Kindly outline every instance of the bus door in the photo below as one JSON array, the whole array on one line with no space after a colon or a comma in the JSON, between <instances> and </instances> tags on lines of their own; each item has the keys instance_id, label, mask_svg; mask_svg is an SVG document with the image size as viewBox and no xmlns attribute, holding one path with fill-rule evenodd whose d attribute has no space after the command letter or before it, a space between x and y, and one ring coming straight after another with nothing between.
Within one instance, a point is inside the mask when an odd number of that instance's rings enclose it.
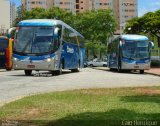
<instances>
[{"instance_id":1,"label":"bus door","mask_svg":"<svg viewBox=\"0 0 160 126\"><path fill-rule=\"evenodd\" d=\"M5 68L6 67L7 57L7 50L9 42L7 38L0 38L0 68Z\"/></svg>"}]
</instances>

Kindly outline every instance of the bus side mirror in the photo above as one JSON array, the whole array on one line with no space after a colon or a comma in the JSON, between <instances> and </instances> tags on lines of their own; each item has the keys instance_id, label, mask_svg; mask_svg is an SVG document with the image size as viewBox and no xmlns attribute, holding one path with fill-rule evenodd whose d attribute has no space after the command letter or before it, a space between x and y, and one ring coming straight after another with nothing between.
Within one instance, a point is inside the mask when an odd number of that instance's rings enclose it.
<instances>
[{"instance_id":1,"label":"bus side mirror","mask_svg":"<svg viewBox=\"0 0 160 126\"><path fill-rule=\"evenodd\" d=\"M149 43L149 47L153 49L154 49L154 44L151 40Z\"/></svg>"},{"instance_id":2,"label":"bus side mirror","mask_svg":"<svg viewBox=\"0 0 160 126\"><path fill-rule=\"evenodd\" d=\"M59 35L59 31L60 29L59 28L55 28L54 31L54 39L58 39Z\"/></svg>"},{"instance_id":3,"label":"bus side mirror","mask_svg":"<svg viewBox=\"0 0 160 126\"><path fill-rule=\"evenodd\" d=\"M122 47L122 41L120 40L119 46Z\"/></svg>"},{"instance_id":4,"label":"bus side mirror","mask_svg":"<svg viewBox=\"0 0 160 126\"><path fill-rule=\"evenodd\" d=\"M8 38L12 38L13 40L15 33L16 27L12 27L14 28L10 28L8 31Z\"/></svg>"},{"instance_id":5,"label":"bus side mirror","mask_svg":"<svg viewBox=\"0 0 160 126\"><path fill-rule=\"evenodd\" d=\"M54 44L58 47L56 49L60 46L61 40L61 32L60 28L56 27L54 30L54 36L53 34L54 40Z\"/></svg>"}]
</instances>

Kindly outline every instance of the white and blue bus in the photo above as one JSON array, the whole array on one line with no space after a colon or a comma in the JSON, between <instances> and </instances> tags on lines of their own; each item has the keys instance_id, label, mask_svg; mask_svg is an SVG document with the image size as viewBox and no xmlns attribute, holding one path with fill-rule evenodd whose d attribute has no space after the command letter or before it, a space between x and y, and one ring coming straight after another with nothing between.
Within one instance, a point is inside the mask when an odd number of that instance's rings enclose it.
<instances>
[{"instance_id":1,"label":"white and blue bus","mask_svg":"<svg viewBox=\"0 0 160 126\"><path fill-rule=\"evenodd\" d=\"M121 35L112 40L108 43L108 68L109 66L110 70L117 69L119 72L123 70L140 70L141 75L143 72L144 74L144 70L149 69L150 69L151 60L150 57L150 51L153 46L154 46L152 41L151 43L148 38L146 36L138 35Z\"/></svg>"},{"instance_id":2,"label":"white and blue bus","mask_svg":"<svg viewBox=\"0 0 160 126\"><path fill-rule=\"evenodd\" d=\"M32 74L32 70L41 71L49 71L53 74L60 74L62 73L62 69L69 69L73 72L77 72L83 67L85 58L85 50L83 46L84 37L79 33L68 25L63 22L59 20L39 19L34 19L30 20L26 20L22 21L17 24L15 39L14 43L13 56L13 68L16 70L24 70L25 74L26 75L30 75Z\"/></svg>"}]
</instances>

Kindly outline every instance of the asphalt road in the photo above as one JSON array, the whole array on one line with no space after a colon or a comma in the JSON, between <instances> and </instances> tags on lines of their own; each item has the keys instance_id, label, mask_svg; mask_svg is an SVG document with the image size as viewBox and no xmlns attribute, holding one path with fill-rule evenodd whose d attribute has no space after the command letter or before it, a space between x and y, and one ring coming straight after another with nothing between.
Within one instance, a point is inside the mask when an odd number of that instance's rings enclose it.
<instances>
[{"instance_id":1,"label":"asphalt road","mask_svg":"<svg viewBox=\"0 0 160 126\"><path fill-rule=\"evenodd\" d=\"M13 71L7 72L4 70L0 70L0 105L1 105L6 102L20 98L24 96L40 93L44 92L57 91L70 90L74 89L95 88L108 88L123 87L127 87L148 86L160 86L160 77L155 76L147 74L129 73L122 73L112 72L106 69L107 70L98 70L90 68L84 68L80 72L76 73L72 73L69 71L64 71L62 75L58 76L51 76L51 74L43 72L38 73L34 72L33 76L25 76L23 71Z\"/></svg>"}]
</instances>

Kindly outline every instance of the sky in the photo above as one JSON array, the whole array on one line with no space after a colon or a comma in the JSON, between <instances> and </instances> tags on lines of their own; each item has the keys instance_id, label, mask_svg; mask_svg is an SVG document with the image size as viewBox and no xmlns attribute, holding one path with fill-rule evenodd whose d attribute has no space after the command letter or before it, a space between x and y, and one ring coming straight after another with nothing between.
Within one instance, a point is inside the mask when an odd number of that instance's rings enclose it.
<instances>
[{"instance_id":1,"label":"sky","mask_svg":"<svg viewBox=\"0 0 160 126\"><path fill-rule=\"evenodd\" d=\"M138 2L138 15L139 17L143 15L148 12L152 12L160 9L160 0L137 0ZM15 2L17 6L20 5L20 1L22 0L11 0Z\"/></svg>"},{"instance_id":2,"label":"sky","mask_svg":"<svg viewBox=\"0 0 160 126\"><path fill-rule=\"evenodd\" d=\"M138 0L138 16L142 16L144 14L148 12L152 12L158 10L160 10L160 0Z\"/></svg>"}]
</instances>

